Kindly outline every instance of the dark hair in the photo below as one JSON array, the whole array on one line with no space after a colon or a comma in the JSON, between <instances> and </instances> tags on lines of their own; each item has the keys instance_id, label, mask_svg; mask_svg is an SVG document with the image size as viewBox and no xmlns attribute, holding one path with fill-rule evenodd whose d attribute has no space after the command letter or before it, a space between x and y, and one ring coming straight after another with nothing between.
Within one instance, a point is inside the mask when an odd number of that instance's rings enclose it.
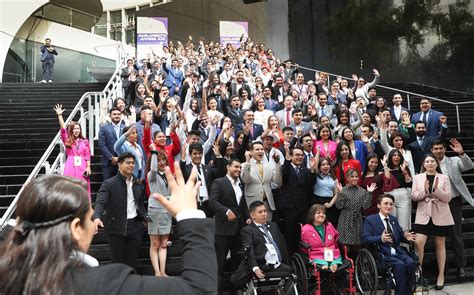
<instances>
[{"instance_id":1,"label":"dark hair","mask_svg":"<svg viewBox=\"0 0 474 295\"><path fill-rule=\"evenodd\" d=\"M344 134L346 130L350 130L351 131L353 136L352 140L354 141L356 140L355 137L355 133L352 129L351 127L347 126L345 127L343 127L341 131L341 138L346 141L347 141L344 136Z\"/></svg>"},{"instance_id":2,"label":"dark hair","mask_svg":"<svg viewBox=\"0 0 474 295\"><path fill-rule=\"evenodd\" d=\"M262 201L258 200L254 201L249 205L249 212L254 212L257 208L261 206L265 206L265 205Z\"/></svg>"},{"instance_id":3,"label":"dark hair","mask_svg":"<svg viewBox=\"0 0 474 295\"><path fill-rule=\"evenodd\" d=\"M307 216L307 220L308 224L313 224L314 222L314 215L317 213L315 212L321 211L325 213L326 213L326 209L323 205L319 204L315 203L317 204L313 204L308 211ZM327 224L327 219L325 219L324 224Z\"/></svg>"},{"instance_id":4,"label":"dark hair","mask_svg":"<svg viewBox=\"0 0 474 295\"><path fill-rule=\"evenodd\" d=\"M124 152L126 153L123 153L118 156L118 161L117 159L118 164L120 164L125 161L125 159L133 158L135 161L135 158L133 154L129 152Z\"/></svg>"},{"instance_id":5,"label":"dark hair","mask_svg":"<svg viewBox=\"0 0 474 295\"><path fill-rule=\"evenodd\" d=\"M394 197L393 195L385 193L386 194L379 195L377 198L377 204L381 204L381 203L384 198L388 198L392 200L392 202L395 202Z\"/></svg>"},{"instance_id":6,"label":"dark hair","mask_svg":"<svg viewBox=\"0 0 474 295\"><path fill-rule=\"evenodd\" d=\"M294 150L298 149L299 150L304 154L304 149L300 146L296 146L290 149L290 155L293 155Z\"/></svg>"},{"instance_id":7,"label":"dark hair","mask_svg":"<svg viewBox=\"0 0 474 295\"><path fill-rule=\"evenodd\" d=\"M394 146L394 142L395 138L400 137L402 140L403 141L402 148L404 148L406 140L406 137L401 133L397 131L395 131L390 138L390 144L393 148Z\"/></svg>"},{"instance_id":8,"label":"dark hair","mask_svg":"<svg viewBox=\"0 0 474 295\"><path fill-rule=\"evenodd\" d=\"M253 150L255 145L259 145L263 146L263 143L260 141L257 141L253 142L250 146L250 150Z\"/></svg>"},{"instance_id":9,"label":"dark hair","mask_svg":"<svg viewBox=\"0 0 474 295\"><path fill-rule=\"evenodd\" d=\"M302 109L299 108L295 108L292 112L292 116L297 113L301 113L299 112L303 113Z\"/></svg>"},{"instance_id":10,"label":"dark hair","mask_svg":"<svg viewBox=\"0 0 474 295\"><path fill-rule=\"evenodd\" d=\"M201 136L201 132L198 130L191 130L188 132L188 136L192 135L200 137Z\"/></svg>"},{"instance_id":11,"label":"dark hair","mask_svg":"<svg viewBox=\"0 0 474 295\"><path fill-rule=\"evenodd\" d=\"M151 108L150 107L145 105L146 106L142 106L140 110L140 114L145 110L151 110Z\"/></svg>"},{"instance_id":12,"label":"dark hair","mask_svg":"<svg viewBox=\"0 0 474 295\"><path fill-rule=\"evenodd\" d=\"M334 166L338 166L338 165L342 164L342 158L340 157L340 153L342 149L343 145L344 146L348 147L349 151L348 157L349 159L353 159L352 153L350 150L350 146L345 140L341 140L338 144L336 150L336 158Z\"/></svg>"},{"instance_id":13,"label":"dark hair","mask_svg":"<svg viewBox=\"0 0 474 295\"><path fill-rule=\"evenodd\" d=\"M369 153L366 157L365 167L363 172L362 177L365 177L367 174L369 169L368 164L371 159L376 158L378 164L374 172L374 176L376 176L381 169L381 163L379 158L377 154L372 152L373 153Z\"/></svg>"},{"instance_id":14,"label":"dark hair","mask_svg":"<svg viewBox=\"0 0 474 295\"><path fill-rule=\"evenodd\" d=\"M293 128L292 128L288 126L287 126L282 129L282 133L287 132L285 131L290 131L294 132Z\"/></svg>"},{"instance_id":15,"label":"dark hair","mask_svg":"<svg viewBox=\"0 0 474 295\"><path fill-rule=\"evenodd\" d=\"M156 138L158 134L163 133L164 134L166 133L161 130L158 130L154 132L153 135L153 139L155 139Z\"/></svg>"},{"instance_id":16,"label":"dark hair","mask_svg":"<svg viewBox=\"0 0 474 295\"><path fill-rule=\"evenodd\" d=\"M431 148L433 148L434 145L443 145L444 148L446 148L446 144L444 140L440 139L434 139L431 144Z\"/></svg>"},{"instance_id":17,"label":"dark hair","mask_svg":"<svg viewBox=\"0 0 474 295\"><path fill-rule=\"evenodd\" d=\"M203 153L203 148L202 144L198 143L193 143L189 145L189 153L191 154L193 150L194 150L198 152Z\"/></svg>"},{"instance_id":18,"label":"dark hair","mask_svg":"<svg viewBox=\"0 0 474 295\"><path fill-rule=\"evenodd\" d=\"M416 129L416 125L421 124L423 124L426 128L426 123L420 120L418 121L416 121L414 125Z\"/></svg>"},{"instance_id":19,"label":"dark hair","mask_svg":"<svg viewBox=\"0 0 474 295\"><path fill-rule=\"evenodd\" d=\"M240 165L241 161L239 159L235 158L232 158L228 160L227 165L227 166L231 166L234 162L238 162Z\"/></svg>"},{"instance_id":20,"label":"dark hair","mask_svg":"<svg viewBox=\"0 0 474 295\"><path fill-rule=\"evenodd\" d=\"M387 159L387 165L390 169L394 169L395 167L393 163L392 159L394 155L394 154L398 153L400 157L400 165L404 162L404 158L400 151L396 149L392 149L389 153Z\"/></svg>"},{"instance_id":21,"label":"dark hair","mask_svg":"<svg viewBox=\"0 0 474 295\"><path fill-rule=\"evenodd\" d=\"M347 115L348 119L348 123L344 125L346 126L350 126L350 118L351 116L349 110L340 110L338 114L337 115L337 120L339 124L341 124L340 119L343 114Z\"/></svg>"},{"instance_id":22,"label":"dark hair","mask_svg":"<svg viewBox=\"0 0 474 295\"><path fill-rule=\"evenodd\" d=\"M321 140L322 138L320 134L323 129L327 128L329 131L329 140L332 140L331 130L329 126L324 125L320 125L317 130L316 132L316 136L317 140Z\"/></svg>"},{"instance_id":23,"label":"dark hair","mask_svg":"<svg viewBox=\"0 0 474 295\"><path fill-rule=\"evenodd\" d=\"M329 166L331 166L332 161L330 157L321 157L319 161L318 162L318 173L317 177L321 179L323 179L322 175L321 174L321 167L324 161L328 162ZM336 180L333 169L330 169L329 172L329 174L333 180Z\"/></svg>"},{"instance_id":24,"label":"dark hair","mask_svg":"<svg viewBox=\"0 0 474 295\"><path fill-rule=\"evenodd\" d=\"M26 185L18 200L16 211L18 222L14 229L10 231L5 242L0 245L0 289L3 294L54 294L63 288L65 273L76 270L82 266L83 262L73 253L82 251L71 235L70 222L76 218L80 218L80 223L83 227L90 207L86 185L83 181L74 178L52 174L38 177Z\"/></svg>"},{"instance_id":25,"label":"dark hair","mask_svg":"<svg viewBox=\"0 0 474 295\"><path fill-rule=\"evenodd\" d=\"M121 113L120 109L117 107L116 106L112 107L109 111L109 114L112 114L113 111L119 111Z\"/></svg>"},{"instance_id":26,"label":"dark hair","mask_svg":"<svg viewBox=\"0 0 474 295\"><path fill-rule=\"evenodd\" d=\"M421 168L420 173L426 172L425 171L426 169L424 167L424 161L429 157L433 158L436 162L437 163L436 172L442 174L442 170L441 170L439 161L436 158L432 153L427 153L423 158L421 162Z\"/></svg>"}]
</instances>

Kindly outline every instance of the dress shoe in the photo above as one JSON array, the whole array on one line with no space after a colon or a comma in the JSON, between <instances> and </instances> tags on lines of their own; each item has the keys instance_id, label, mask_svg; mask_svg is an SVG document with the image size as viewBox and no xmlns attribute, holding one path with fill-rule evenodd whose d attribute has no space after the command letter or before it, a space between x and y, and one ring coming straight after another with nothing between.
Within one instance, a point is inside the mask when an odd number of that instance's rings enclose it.
<instances>
[{"instance_id":1,"label":"dress shoe","mask_svg":"<svg viewBox=\"0 0 474 295\"><path fill-rule=\"evenodd\" d=\"M436 290L442 290L444 288L444 284L440 286L437 285L433 288Z\"/></svg>"},{"instance_id":2,"label":"dress shoe","mask_svg":"<svg viewBox=\"0 0 474 295\"><path fill-rule=\"evenodd\" d=\"M460 267L458 268L457 269L457 277L460 278L465 278L466 276L466 274L464 268Z\"/></svg>"}]
</instances>

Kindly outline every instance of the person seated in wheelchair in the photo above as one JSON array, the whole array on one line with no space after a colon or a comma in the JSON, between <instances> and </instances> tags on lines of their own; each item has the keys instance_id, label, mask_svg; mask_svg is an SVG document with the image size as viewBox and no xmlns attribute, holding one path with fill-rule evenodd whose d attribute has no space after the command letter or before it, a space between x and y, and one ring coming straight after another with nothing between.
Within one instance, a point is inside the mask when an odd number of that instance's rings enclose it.
<instances>
[{"instance_id":1,"label":"person seated in wheelchair","mask_svg":"<svg viewBox=\"0 0 474 295\"><path fill-rule=\"evenodd\" d=\"M276 223L267 221L267 211L264 203L260 201L253 201L249 207L252 222L241 230L241 234L242 244L244 248L243 259L238 268L231 276L231 281L236 288L241 289L255 276L257 279L287 277L292 275L292 269L287 265L288 257L283 237Z\"/></svg>"},{"instance_id":2,"label":"person seated in wheelchair","mask_svg":"<svg viewBox=\"0 0 474 295\"><path fill-rule=\"evenodd\" d=\"M319 267L324 270L328 269L333 273L337 271L338 266L342 264L342 258L340 250L337 243L339 234L332 224L326 220L326 208L320 204L315 204L308 210L308 223L302 227L301 240L305 248L306 246L309 260L315 263Z\"/></svg>"},{"instance_id":3,"label":"person seated in wheelchair","mask_svg":"<svg viewBox=\"0 0 474 295\"><path fill-rule=\"evenodd\" d=\"M366 244L377 244L383 261L381 262L391 266L393 276L395 280L395 293L400 295L411 294L415 283L415 273L417 266L415 261L404 248L400 246L400 242L415 242L415 234L412 232L403 232L403 231L396 217L391 214L394 204L394 197L389 194L381 194L377 200L377 206L379 209L379 213L367 217L364 224L363 233L363 239Z\"/></svg>"}]
</instances>

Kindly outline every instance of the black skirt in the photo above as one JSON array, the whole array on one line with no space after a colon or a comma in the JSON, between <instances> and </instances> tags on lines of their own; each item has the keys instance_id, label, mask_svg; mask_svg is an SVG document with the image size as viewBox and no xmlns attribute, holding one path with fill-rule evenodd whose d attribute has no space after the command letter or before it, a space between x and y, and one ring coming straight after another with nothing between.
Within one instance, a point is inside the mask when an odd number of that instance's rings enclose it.
<instances>
[{"instance_id":1,"label":"black skirt","mask_svg":"<svg viewBox=\"0 0 474 295\"><path fill-rule=\"evenodd\" d=\"M440 226L434 225L431 218L430 218L429 222L425 225L417 224L413 224L412 229L413 232L423 234L427 236L435 236L446 237L448 236L451 225L447 226Z\"/></svg>"}]
</instances>

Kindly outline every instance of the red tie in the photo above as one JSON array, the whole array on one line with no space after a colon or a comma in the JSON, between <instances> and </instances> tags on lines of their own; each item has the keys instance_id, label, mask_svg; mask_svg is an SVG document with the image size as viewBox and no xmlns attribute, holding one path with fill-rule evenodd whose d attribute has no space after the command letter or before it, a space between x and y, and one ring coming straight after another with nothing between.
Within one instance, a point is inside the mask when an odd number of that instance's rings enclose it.
<instances>
[{"instance_id":1,"label":"red tie","mask_svg":"<svg viewBox=\"0 0 474 295\"><path fill-rule=\"evenodd\" d=\"M288 109L286 112L286 126L290 126L290 112Z\"/></svg>"}]
</instances>

